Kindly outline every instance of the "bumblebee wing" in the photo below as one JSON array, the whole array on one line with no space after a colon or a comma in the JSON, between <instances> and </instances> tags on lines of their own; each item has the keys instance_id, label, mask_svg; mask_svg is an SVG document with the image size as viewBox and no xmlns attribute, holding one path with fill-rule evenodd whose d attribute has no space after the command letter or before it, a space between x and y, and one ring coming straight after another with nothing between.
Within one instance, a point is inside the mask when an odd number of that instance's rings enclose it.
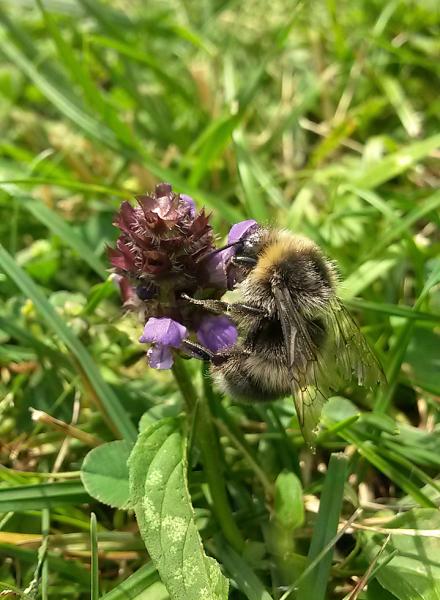
<instances>
[{"instance_id":1,"label":"bumblebee wing","mask_svg":"<svg viewBox=\"0 0 440 600\"><path fill-rule=\"evenodd\" d=\"M289 290L282 287L274 287L273 290L279 318L281 323L291 377L291 388L299 423L304 437L309 444L313 444L314 431L319 420L322 408L329 395L329 386L326 382L327 378L321 366L321 352L311 338L309 327L313 325L307 322L305 318L297 311Z\"/></svg>"},{"instance_id":2,"label":"bumblebee wing","mask_svg":"<svg viewBox=\"0 0 440 600\"><path fill-rule=\"evenodd\" d=\"M332 302L327 318L328 328L332 333L336 368L339 377L346 382L352 380L353 376L357 379L358 384L365 387L372 388L385 383L385 376L380 364L354 319L338 298Z\"/></svg>"}]
</instances>

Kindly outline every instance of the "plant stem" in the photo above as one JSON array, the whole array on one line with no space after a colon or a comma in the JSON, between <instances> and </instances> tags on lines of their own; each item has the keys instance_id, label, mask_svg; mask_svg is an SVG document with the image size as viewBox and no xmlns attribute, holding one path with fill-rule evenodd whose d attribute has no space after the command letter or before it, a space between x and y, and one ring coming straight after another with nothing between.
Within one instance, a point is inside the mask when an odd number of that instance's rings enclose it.
<instances>
[{"instance_id":1,"label":"plant stem","mask_svg":"<svg viewBox=\"0 0 440 600\"><path fill-rule=\"evenodd\" d=\"M203 397L197 399L194 387L182 359L176 356L173 368L173 373L180 390L187 406L188 416L191 417L197 405L196 426L196 434L195 441L200 450L204 469L212 499L212 508L226 539L236 551L242 551L244 542L234 518L227 494L221 458L219 442L216 430L214 426L207 398Z\"/></svg>"},{"instance_id":2,"label":"plant stem","mask_svg":"<svg viewBox=\"0 0 440 600\"><path fill-rule=\"evenodd\" d=\"M196 392L182 359L178 356L174 356L174 363L172 367L172 371L187 408L187 413L192 416L196 406L197 400Z\"/></svg>"}]
</instances>

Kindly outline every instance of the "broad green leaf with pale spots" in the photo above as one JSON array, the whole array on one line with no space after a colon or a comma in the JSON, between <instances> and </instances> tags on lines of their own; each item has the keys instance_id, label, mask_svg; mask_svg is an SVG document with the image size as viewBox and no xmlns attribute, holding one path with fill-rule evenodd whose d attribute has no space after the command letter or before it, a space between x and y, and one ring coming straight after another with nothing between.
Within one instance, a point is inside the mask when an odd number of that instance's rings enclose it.
<instances>
[{"instance_id":1,"label":"broad green leaf with pale spots","mask_svg":"<svg viewBox=\"0 0 440 600\"><path fill-rule=\"evenodd\" d=\"M440 515L438 509L414 509L396 517L385 526L396 530L386 548L383 558L396 549L398 554L377 571L376 577L381 586L400 600L438 600L440 596ZM372 560L383 543L384 535L366 534L367 541L365 549L368 560Z\"/></svg>"},{"instance_id":2,"label":"broad green leaf with pale spots","mask_svg":"<svg viewBox=\"0 0 440 600\"><path fill-rule=\"evenodd\" d=\"M128 461L130 485L130 504L135 510L140 531L148 551L172 600L226 600L228 596L228 581L222 574L216 561L205 555L195 521L186 479L186 441L181 433L179 420L171 418L161 420L140 434Z\"/></svg>"},{"instance_id":3,"label":"broad green leaf with pale spots","mask_svg":"<svg viewBox=\"0 0 440 600\"><path fill-rule=\"evenodd\" d=\"M113 507L122 508L126 507L129 497L128 472L127 461L132 445L124 440L118 440L104 444L93 449L88 453L83 462L81 469L81 479L88 493L92 496L100 501Z\"/></svg>"}]
</instances>

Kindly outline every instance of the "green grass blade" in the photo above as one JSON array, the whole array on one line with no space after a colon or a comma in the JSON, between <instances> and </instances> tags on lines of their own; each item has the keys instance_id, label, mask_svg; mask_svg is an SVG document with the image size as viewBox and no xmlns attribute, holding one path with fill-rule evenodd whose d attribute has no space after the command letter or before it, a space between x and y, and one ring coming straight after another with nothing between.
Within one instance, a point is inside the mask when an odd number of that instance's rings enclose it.
<instances>
[{"instance_id":1,"label":"green grass blade","mask_svg":"<svg viewBox=\"0 0 440 600\"><path fill-rule=\"evenodd\" d=\"M408 476L384 458L378 455L374 447L372 442L365 442L357 435L351 431L344 430L340 433L341 437L354 444L361 455L369 461L369 462L414 499L421 506L427 508L432 508L436 506Z\"/></svg>"},{"instance_id":2,"label":"green grass blade","mask_svg":"<svg viewBox=\"0 0 440 600\"><path fill-rule=\"evenodd\" d=\"M9 319L0 316L0 330L4 332L9 336L21 342L26 347L34 349L37 354L49 357L53 362L53 363L68 369L73 368L67 357L54 348L42 342L27 331Z\"/></svg>"},{"instance_id":3,"label":"green grass blade","mask_svg":"<svg viewBox=\"0 0 440 600\"><path fill-rule=\"evenodd\" d=\"M159 61L152 55L147 53L144 49L139 50L132 46L117 39L96 35L88 37L89 42L111 49L148 67L154 73L158 80L162 82L166 88L170 90L173 94L177 93L187 102L194 103L194 97L180 81L170 76Z\"/></svg>"},{"instance_id":4,"label":"green grass blade","mask_svg":"<svg viewBox=\"0 0 440 600\"><path fill-rule=\"evenodd\" d=\"M241 184L246 200L247 210L247 214L259 222L264 223L268 221L269 215L269 204L265 198L261 193L260 187L255 178L252 167L241 130L237 129L232 134L234 143L237 163L237 167L240 178Z\"/></svg>"},{"instance_id":5,"label":"green grass blade","mask_svg":"<svg viewBox=\"0 0 440 600\"><path fill-rule=\"evenodd\" d=\"M440 321L440 315L413 310L410 306L397 305L379 302L373 302L358 298L353 298L344 302L349 308L356 310L369 311L390 316L397 316L416 321L436 323Z\"/></svg>"},{"instance_id":6,"label":"green grass blade","mask_svg":"<svg viewBox=\"0 0 440 600\"><path fill-rule=\"evenodd\" d=\"M88 13L93 16L102 27L105 30L117 39L122 38L124 33L133 29L133 23L124 12L116 10L116 9L104 4L97 0L79 0L79 2Z\"/></svg>"},{"instance_id":7,"label":"green grass blade","mask_svg":"<svg viewBox=\"0 0 440 600\"><path fill-rule=\"evenodd\" d=\"M124 600L137 598L151 586L159 581L159 576L157 571L152 562L150 561L138 569L124 581L120 583L112 590L100 598L102 600Z\"/></svg>"},{"instance_id":8,"label":"green grass blade","mask_svg":"<svg viewBox=\"0 0 440 600\"><path fill-rule=\"evenodd\" d=\"M194 159L194 165L190 174L189 181L192 186L197 186L209 170L231 142L231 137L234 130L240 121L242 115L236 114L226 114L221 116L209 123L206 128L195 141L189 150L187 159Z\"/></svg>"},{"instance_id":9,"label":"green grass blade","mask_svg":"<svg viewBox=\"0 0 440 600\"><path fill-rule=\"evenodd\" d=\"M134 191L121 189L97 183L88 183L68 179L37 176L39 177L32 177L16 179L8 179L0 180L0 184L19 184L32 186L41 185L50 185L63 188L76 190L88 194L101 194L126 199L133 195Z\"/></svg>"},{"instance_id":10,"label":"green grass blade","mask_svg":"<svg viewBox=\"0 0 440 600\"><path fill-rule=\"evenodd\" d=\"M388 365L386 373L388 382L387 388L379 396L376 402L374 410L377 412L386 412L392 400L400 372L401 366L405 356L407 347L410 341L415 323L413 320L408 320L398 334L391 351L391 358ZM433 270L427 280L417 300L413 306L416 311L422 306L425 299L431 289L440 282L440 262Z\"/></svg>"},{"instance_id":11,"label":"green grass blade","mask_svg":"<svg viewBox=\"0 0 440 600\"><path fill-rule=\"evenodd\" d=\"M137 432L129 417L121 405L119 400L109 385L105 382L92 358L86 349L47 300L42 292L33 281L15 262L6 250L0 244L0 264L8 275L15 283L33 302L36 308L48 325L59 337L69 349L78 362L82 371L95 394L100 406L115 430L128 440L134 441L137 436Z\"/></svg>"},{"instance_id":12,"label":"green grass blade","mask_svg":"<svg viewBox=\"0 0 440 600\"><path fill-rule=\"evenodd\" d=\"M112 106L105 102L102 90L97 87L93 81L87 69L83 60L78 60L70 45L66 43L60 34L58 28L51 15L45 8L42 0L36 0L44 18L48 32L52 38L58 53L59 60L64 66L74 82L81 87L84 95L89 107L102 118L109 127L122 142L128 145L133 145L134 141L130 130L119 118Z\"/></svg>"},{"instance_id":13,"label":"green grass blade","mask_svg":"<svg viewBox=\"0 0 440 600\"><path fill-rule=\"evenodd\" d=\"M263 584L254 571L240 554L234 551L232 548L219 538L216 538L214 548L215 554L221 561L228 573L235 582L238 588L248 600L272 600L272 596L267 591Z\"/></svg>"},{"instance_id":14,"label":"green grass blade","mask_svg":"<svg viewBox=\"0 0 440 600\"><path fill-rule=\"evenodd\" d=\"M85 262L104 280L108 278L108 272L106 267L94 252L69 225L55 212L41 202L30 197L20 196L15 196L20 205L24 207L37 219L47 226L53 233L59 237L61 241L69 246L76 251L81 258Z\"/></svg>"},{"instance_id":15,"label":"green grass blade","mask_svg":"<svg viewBox=\"0 0 440 600\"><path fill-rule=\"evenodd\" d=\"M99 562L98 551L97 528L97 524L96 517L95 513L91 513L90 520L90 536L91 558L91 600L99 600Z\"/></svg>"},{"instance_id":16,"label":"green grass blade","mask_svg":"<svg viewBox=\"0 0 440 600\"><path fill-rule=\"evenodd\" d=\"M50 529L50 511L47 509L42 509L42 524L41 528L43 539L44 548L43 549L43 561L41 575L41 592L42 600L48 600L49 597L48 593L49 579L49 570L47 558L47 549L48 537Z\"/></svg>"},{"instance_id":17,"label":"green grass blade","mask_svg":"<svg viewBox=\"0 0 440 600\"><path fill-rule=\"evenodd\" d=\"M55 554L49 552L47 556L48 565L51 572L59 574L64 580L72 582L78 589L90 591L90 573L78 561L68 560ZM35 565L37 558L37 551L25 549L13 544L4 543L0 543L0 556L11 557L23 563L28 566Z\"/></svg>"},{"instance_id":18,"label":"green grass blade","mask_svg":"<svg viewBox=\"0 0 440 600\"><path fill-rule=\"evenodd\" d=\"M309 563L313 562L334 538L337 532L344 492L344 487L347 475L348 458L342 454L332 454L329 462L328 469L321 495L319 511L314 528L308 557ZM334 549L330 549L307 576L303 580L299 587L297 598L309 598L315 600L324 600L330 576L330 569Z\"/></svg>"},{"instance_id":19,"label":"green grass blade","mask_svg":"<svg viewBox=\"0 0 440 600\"><path fill-rule=\"evenodd\" d=\"M367 189L374 188L403 173L428 156L440 147L440 134L436 134L423 140L415 142L404 147L398 151L382 158L377 162L365 167L357 174L353 175L353 181L356 186Z\"/></svg>"},{"instance_id":20,"label":"green grass blade","mask_svg":"<svg viewBox=\"0 0 440 600\"><path fill-rule=\"evenodd\" d=\"M409 136L414 137L419 136L421 129L421 122L419 114L414 110L405 93L402 84L396 79L389 76L380 76L379 80L391 105L393 106L402 124L406 130Z\"/></svg>"},{"instance_id":21,"label":"green grass blade","mask_svg":"<svg viewBox=\"0 0 440 600\"><path fill-rule=\"evenodd\" d=\"M46 483L3 488L0 489L0 512L19 511L48 508L64 505L72 505L90 501L90 497L80 481L66 481L62 482Z\"/></svg>"},{"instance_id":22,"label":"green grass blade","mask_svg":"<svg viewBox=\"0 0 440 600\"><path fill-rule=\"evenodd\" d=\"M364 262L344 280L339 292L341 297L344 301L350 300L372 284L376 280L384 276L394 267L398 260L398 258L393 256L394 257L384 257L380 259L375 259Z\"/></svg>"},{"instance_id":23,"label":"green grass blade","mask_svg":"<svg viewBox=\"0 0 440 600\"><path fill-rule=\"evenodd\" d=\"M51 79L40 70L38 70L30 60L13 45L3 39L1 50L7 57L12 62L22 71L26 74L55 107L64 115L80 127L92 137L109 147L118 150L120 147L114 135L108 128L82 109L79 101L67 96Z\"/></svg>"},{"instance_id":24,"label":"green grass blade","mask_svg":"<svg viewBox=\"0 0 440 600\"><path fill-rule=\"evenodd\" d=\"M421 199L419 204L416 205L408 214L401 218L398 223L394 224L392 228L390 228L389 232L383 235L379 243L375 244L373 250L369 253L367 258L369 259L383 252L393 242L398 239L411 228L411 226L432 212L436 212L440 207L440 193L439 191L425 198Z\"/></svg>"}]
</instances>

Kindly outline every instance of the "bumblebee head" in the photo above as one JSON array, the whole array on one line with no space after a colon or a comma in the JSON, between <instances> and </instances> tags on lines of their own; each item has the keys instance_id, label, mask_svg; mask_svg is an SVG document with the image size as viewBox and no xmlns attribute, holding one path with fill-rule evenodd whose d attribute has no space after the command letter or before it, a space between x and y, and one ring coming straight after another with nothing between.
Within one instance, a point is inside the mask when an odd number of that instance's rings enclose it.
<instances>
[{"instance_id":1,"label":"bumblebee head","mask_svg":"<svg viewBox=\"0 0 440 600\"><path fill-rule=\"evenodd\" d=\"M250 230L248 234L242 237L239 241L235 243L235 252L234 261L238 263L246 264L256 264L259 256L263 251L269 242L269 232L266 228L256 225Z\"/></svg>"}]
</instances>

